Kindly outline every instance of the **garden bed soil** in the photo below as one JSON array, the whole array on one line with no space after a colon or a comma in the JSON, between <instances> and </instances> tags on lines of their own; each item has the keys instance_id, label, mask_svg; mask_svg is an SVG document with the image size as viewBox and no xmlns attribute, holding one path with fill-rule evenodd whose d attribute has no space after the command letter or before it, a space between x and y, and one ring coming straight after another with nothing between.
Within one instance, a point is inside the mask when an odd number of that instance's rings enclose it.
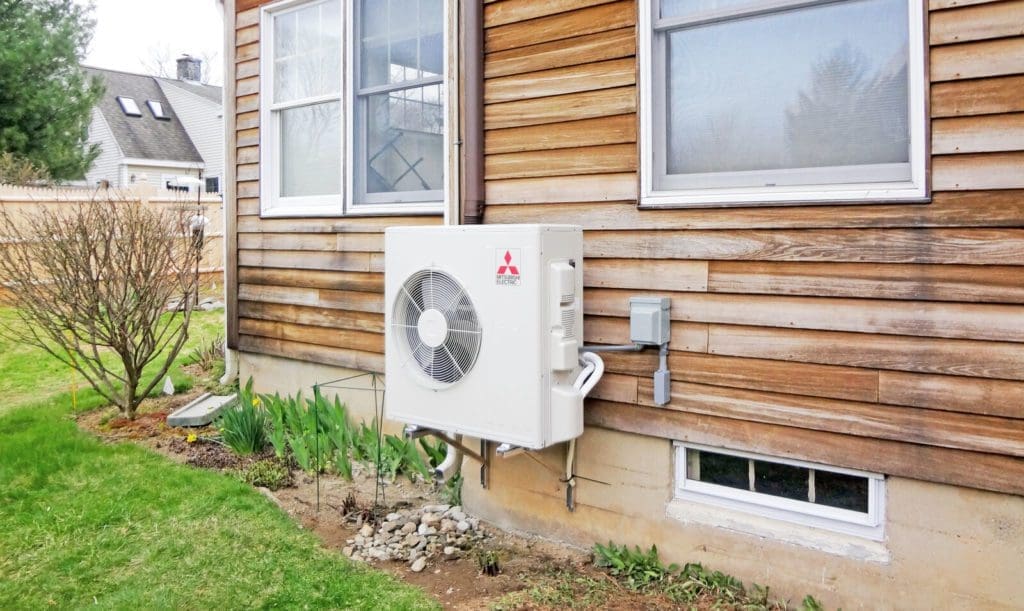
<instances>
[{"instance_id":1,"label":"garden bed soil","mask_svg":"<svg viewBox=\"0 0 1024 611\"><path fill-rule=\"evenodd\" d=\"M407 561L376 562L372 565L426 591L448 609L540 609L585 608L646 610L679 608L664 597L637 593L627 589L592 564L590 552L498 529L484 522L480 526L488 536L485 542L453 559L431 558L423 572L412 572ZM342 515L346 499L351 493L364 518L377 501L380 505L375 514L444 502L433 485L400 477L378 489L371 469L354 463L353 481L323 474L318 480L294 469L293 485L273 492L261 487L260 491L305 528L315 532L327 547L338 550L350 545L362 525L356 514ZM170 412L198 396L201 390L170 397L146 400L133 422L119 418L113 408L96 410L78 416L79 426L110 442L130 441L150 448L175 461L228 474L261 459L273 458L272 449L257 456L240 457L212 438L217 434L213 426L185 429L166 426L166 417ZM496 552L501 570L497 576L485 576L479 571L478 550Z\"/></svg>"}]
</instances>

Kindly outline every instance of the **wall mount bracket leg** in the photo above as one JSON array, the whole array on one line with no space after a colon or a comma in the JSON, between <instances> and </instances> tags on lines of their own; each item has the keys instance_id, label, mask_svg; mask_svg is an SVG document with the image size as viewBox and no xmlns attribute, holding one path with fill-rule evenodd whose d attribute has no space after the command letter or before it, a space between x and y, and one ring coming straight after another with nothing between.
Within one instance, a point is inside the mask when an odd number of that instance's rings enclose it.
<instances>
[{"instance_id":1,"label":"wall mount bracket leg","mask_svg":"<svg viewBox=\"0 0 1024 611\"><path fill-rule=\"evenodd\" d=\"M479 453L451 437L448 433L434 429L424 428L414 425L407 425L404 430L405 436L410 439L414 439L427 436L432 436L442 440L450 447L458 448L462 452L480 463L481 467L480 475L481 479L481 485L485 490L489 484L489 468L490 458L488 450L488 444L487 440L481 440Z\"/></svg>"}]
</instances>

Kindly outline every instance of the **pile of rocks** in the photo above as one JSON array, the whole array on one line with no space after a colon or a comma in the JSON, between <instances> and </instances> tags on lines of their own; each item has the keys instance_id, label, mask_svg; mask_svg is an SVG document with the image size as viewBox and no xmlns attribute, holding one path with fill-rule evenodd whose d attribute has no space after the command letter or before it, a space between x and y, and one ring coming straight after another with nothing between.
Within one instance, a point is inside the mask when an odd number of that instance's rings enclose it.
<instances>
[{"instance_id":1,"label":"pile of rocks","mask_svg":"<svg viewBox=\"0 0 1024 611\"><path fill-rule=\"evenodd\" d=\"M347 541L347 545L343 550L344 555L358 561L407 561L412 571L419 572L425 568L428 560L442 555L445 559L455 559L488 536L481 527L478 519L467 516L460 506L442 505L426 505L419 509L401 510L388 514L377 528L368 523L363 525L357 535Z\"/></svg>"}]
</instances>

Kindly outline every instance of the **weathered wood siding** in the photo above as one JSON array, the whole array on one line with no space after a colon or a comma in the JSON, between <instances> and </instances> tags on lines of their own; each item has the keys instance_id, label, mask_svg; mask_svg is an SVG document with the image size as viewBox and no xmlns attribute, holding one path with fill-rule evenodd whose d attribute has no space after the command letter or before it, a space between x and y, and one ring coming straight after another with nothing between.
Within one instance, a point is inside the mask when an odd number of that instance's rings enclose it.
<instances>
[{"instance_id":1,"label":"weathered wood siding","mask_svg":"<svg viewBox=\"0 0 1024 611\"><path fill-rule=\"evenodd\" d=\"M668 438L721 445L929 480L1024 494L1024 169L1024 0L994 2L930 1L931 141L934 199L929 205L874 205L638 211L636 2L632 0L486 1L486 223L569 222L585 226L586 339L590 342L628 342L628 296L647 293L672 297L672 401L662 409L653 405L650 379L657 355L608 355L608 375L587 407L588 424Z\"/></svg>"},{"instance_id":2,"label":"weathered wood siding","mask_svg":"<svg viewBox=\"0 0 1024 611\"><path fill-rule=\"evenodd\" d=\"M259 62L260 6L270 2L254 0L237 0L235 21L236 143L235 147L237 208L237 307L238 345L241 350L379 372L383 371L383 230L388 225L438 223L439 217L380 217L285 219L261 219L259 196Z\"/></svg>"}]
</instances>

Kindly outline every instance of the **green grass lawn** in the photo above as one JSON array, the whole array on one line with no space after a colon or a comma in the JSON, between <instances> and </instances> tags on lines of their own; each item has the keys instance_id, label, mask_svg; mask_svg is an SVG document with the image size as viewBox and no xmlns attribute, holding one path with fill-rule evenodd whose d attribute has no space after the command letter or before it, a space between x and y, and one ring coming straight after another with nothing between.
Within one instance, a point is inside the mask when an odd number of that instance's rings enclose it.
<instances>
[{"instance_id":1,"label":"green grass lawn","mask_svg":"<svg viewBox=\"0 0 1024 611\"><path fill-rule=\"evenodd\" d=\"M303 530L255 490L228 477L175 464L154 453L131 444L106 444L79 430L70 415L69 372L35 350L0 341L0 467L0 609L101 607L122 609L239 608L359 608L392 609L437 607L425 594L322 548L313 535ZM219 330L222 313L198 313L191 344L207 341ZM79 392L79 407L94 407L102 404L94 392Z\"/></svg>"}]
</instances>

